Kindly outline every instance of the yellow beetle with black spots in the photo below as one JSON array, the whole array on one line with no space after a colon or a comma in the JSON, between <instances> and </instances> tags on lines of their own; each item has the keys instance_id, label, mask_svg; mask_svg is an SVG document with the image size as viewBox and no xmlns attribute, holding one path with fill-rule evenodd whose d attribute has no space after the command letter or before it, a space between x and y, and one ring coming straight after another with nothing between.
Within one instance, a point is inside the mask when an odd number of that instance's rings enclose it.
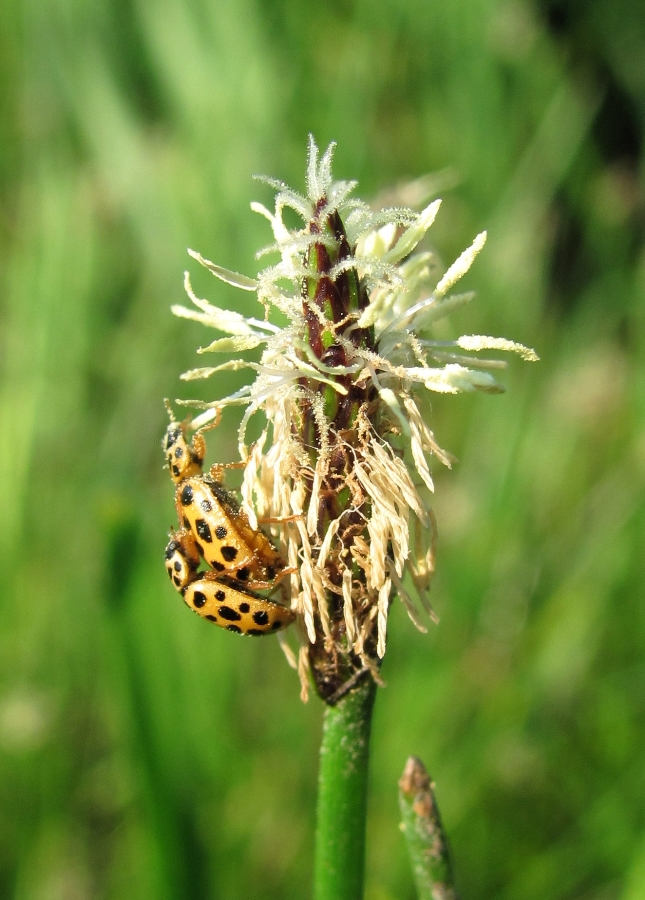
<instances>
[{"instance_id":1,"label":"yellow beetle with black spots","mask_svg":"<svg viewBox=\"0 0 645 900\"><path fill-rule=\"evenodd\" d=\"M248 635L262 635L287 627L296 618L293 612L270 599L251 593L250 589L274 589L280 580L292 571L264 533L252 527L236 500L221 484L224 466L212 466L209 476L202 473L206 447L203 435L197 432L189 445L183 424L175 421L168 406L171 419L163 443L171 476L176 485L175 500L181 530L172 533L165 552L166 566L170 579L189 607L203 617L228 630ZM198 571L202 558L213 570Z\"/></svg>"}]
</instances>

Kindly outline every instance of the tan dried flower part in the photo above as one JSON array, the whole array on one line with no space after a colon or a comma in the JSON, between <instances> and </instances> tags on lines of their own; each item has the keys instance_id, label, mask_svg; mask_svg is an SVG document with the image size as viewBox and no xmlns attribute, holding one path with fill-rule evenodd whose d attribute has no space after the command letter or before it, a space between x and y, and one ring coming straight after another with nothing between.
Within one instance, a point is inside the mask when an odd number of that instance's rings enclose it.
<instances>
[{"instance_id":1,"label":"tan dried flower part","mask_svg":"<svg viewBox=\"0 0 645 900\"><path fill-rule=\"evenodd\" d=\"M299 670L305 697L310 671L321 697L332 703L365 672L378 680L379 663L385 653L388 612L392 597L399 596L416 627L425 630L419 605L433 616L426 594L434 567L434 519L426 497L434 489L428 459L433 456L449 467L451 458L439 446L421 414L416 400L423 389L443 393L503 390L489 370L505 366L504 361L466 355L484 350L512 351L529 360L538 359L534 351L506 339L466 335L455 341L436 341L427 335L433 323L473 298L473 293L449 293L485 244L483 232L434 285L429 252L416 249L439 211L438 200L419 213L398 207L375 212L351 195L356 183L332 180L333 143L321 158L310 137L306 196L265 178L277 190L274 212L255 202L252 207L270 222L276 242L258 254L277 253L280 260L253 279L217 266L191 250L190 254L222 281L256 294L265 314L255 319L196 298L186 272L185 289L194 307L173 306L174 314L195 320L226 334L198 351L236 353L263 347L260 363L241 358L186 372L184 380L206 378L226 370L252 369L256 379L236 393L209 403L184 401L203 410L192 423L195 429L212 426L225 406L245 406L239 429L239 451L246 465L242 488L243 506L252 524L266 517L287 520L274 532L295 572L291 577L291 603L302 623L299 659L287 648L287 657ZM265 416L261 438L249 449L245 430L255 412ZM293 210L304 220L302 229L289 229L282 220L285 207ZM280 328L270 320L275 309L289 322Z\"/></svg>"}]
</instances>

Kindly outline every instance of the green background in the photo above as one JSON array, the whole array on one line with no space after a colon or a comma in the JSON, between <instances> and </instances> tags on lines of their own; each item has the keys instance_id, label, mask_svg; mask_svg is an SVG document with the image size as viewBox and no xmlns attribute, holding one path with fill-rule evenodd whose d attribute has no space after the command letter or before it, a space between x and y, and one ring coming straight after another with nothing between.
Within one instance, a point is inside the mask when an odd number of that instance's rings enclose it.
<instances>
[{"instance_id":1,"label":"green background","mask_svg":"<svg viewBox=\"0 0 645 900\"><path fill-rule=\"evenodd\" d=\"M433 600L442 623L421 636L396 602L375 716L368 837L367 900L408 900L414 893L398 822L396 783L409 752L421 756L434 777L464 900L637 900L645 895L645 609L644 596L645 367L645 201L641 176L645 98L645 13L639 0L498 0L307 2L292 0L9 0L0 6L0 364L2 600L0 610L0 897L21 900L185 900L308 897L312 872L313 818L321 708L315 697L305 707L276 641L236 638L190 615L168 584L161 555L175 511L159 444L166 420L162 397L221 396L243 380L184 386L177 375L198 362L194 349L215 335L168 312L182 297L182 272L189 266L198 294L254 313L253 299L215 281L186 257L187 245L229 268L255 274L254 252L271 239L265 222L248 210L251 198L271 202L270 189L250 179L258 171L303 188L307 132L322 145L337 139L336 176L359 179L362 197L428 172L442 173L445 202L430 241L447 264L485 227L490 241L465 281L479 296L450 323L451 333L495 333L537 347L540 364L511 361L503 397L437 397L431 422L439 441L461 460L451 472L435 472L440 541ZM209 440L210 461L235 459L233 416Z\"/></svg>"}]
</instances>

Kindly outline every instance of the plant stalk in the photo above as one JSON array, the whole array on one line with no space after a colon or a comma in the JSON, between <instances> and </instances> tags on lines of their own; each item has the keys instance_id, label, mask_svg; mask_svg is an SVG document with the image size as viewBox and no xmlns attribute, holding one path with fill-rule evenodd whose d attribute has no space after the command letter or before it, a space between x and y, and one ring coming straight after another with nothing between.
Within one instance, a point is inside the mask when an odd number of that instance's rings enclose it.
<instances>
[{"instance_id":1,"label":"plant stalk","mask_svg":"<svg viewBox=\"0 0 645 900\"><path fill-rule=\"evenodd\" d=\"M314 900L362 900L363 896L370 728L376 687L372 678L366 677L334 706L327 706L324 719L319 778L314 884Z\"/></svg>"},{"instance_id":2,"label":"plant stalk","mask_svg":"<svg viewBox=\"0 0 645 900\"><path fill-rule=\"evenodd\" d=\"M454 885L454 877L448 844L443 828L432 784L423 764L419 759L410 756L399 783L399 801L402 818L401 827L407 843L419 900L459 900Z\"/></svg>"}]
</instances>

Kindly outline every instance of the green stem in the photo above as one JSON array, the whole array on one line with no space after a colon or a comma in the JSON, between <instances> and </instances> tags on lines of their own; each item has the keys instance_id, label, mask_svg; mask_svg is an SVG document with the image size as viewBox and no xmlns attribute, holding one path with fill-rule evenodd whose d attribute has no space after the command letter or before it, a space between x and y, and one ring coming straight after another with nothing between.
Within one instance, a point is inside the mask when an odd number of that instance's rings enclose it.
<instances>
[{"instance_id":1,"label":"green stem","mask_svg":"<svg viewBox=\"0 0 645 900\"><path fill-rule=\"evenodd\" d=\"M376 688L374 681L368 676L334 706L328 706L325 713L320 763L315 858L314 900L362 900L363 894L369 743L372 712Z\"/></svg>"},{"instance_id":2,"label":"green stem","mask_svg":"<svg viewBox=\"0 0 645 900\"><path fill-rule=\"evenodd\" d=\"M454 886L453 872L447 840L442 825L432 785L422 761L410 756L399 784L399 801L402 818L402 828L407 843L419 900L459 900Z\"/></svg>"}]
</instances>

